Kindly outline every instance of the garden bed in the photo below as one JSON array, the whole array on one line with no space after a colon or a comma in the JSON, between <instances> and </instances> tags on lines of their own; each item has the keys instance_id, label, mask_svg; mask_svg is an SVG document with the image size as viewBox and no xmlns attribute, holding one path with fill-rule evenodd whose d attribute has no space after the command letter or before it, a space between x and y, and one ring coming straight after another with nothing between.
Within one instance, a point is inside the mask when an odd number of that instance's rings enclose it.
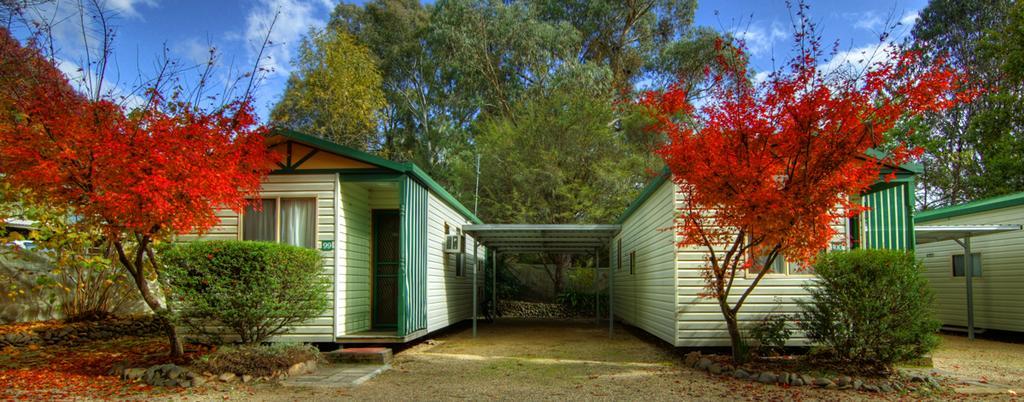
<instances>
[{"instance_id":1,"label":"garden bed","mask_svg":"<svg viewBox=\"0 0 1024 402\"><path fill-rule=\"evenodd\" d=\"M930 395L949 392L948 386L944 385L941 377L925 374L901 375L897 370L890 373L864 371L828 362L815 360L807 356L788 355L771 358L759 358L747 363L736 365L732 364L732 357L719 355L704 355L697 351L684 354L684 365L713 374L769 385L776 385L784 387L808 387L870 393L914 393L918 395Z\"/></svg>"}]
</instances>

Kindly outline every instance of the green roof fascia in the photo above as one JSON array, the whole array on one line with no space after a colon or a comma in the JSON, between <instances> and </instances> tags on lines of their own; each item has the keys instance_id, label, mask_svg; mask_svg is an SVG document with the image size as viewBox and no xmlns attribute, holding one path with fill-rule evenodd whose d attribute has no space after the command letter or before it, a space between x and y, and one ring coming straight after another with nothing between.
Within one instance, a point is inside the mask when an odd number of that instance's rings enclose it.
<instances>
[{"instance_id":1,"label":"green roof fascia","mask_svg":"<svg viewBox=\"0 0 1024 402\"><path fill-rule=\"evenodd\" d=\"M620 217L616 220L616 224L623 224L627 218L633 214L647 199L651 197L657 188L671 177L669 169L665 167L660 174L653 179L642 191L640 195L631 203ZM900 166L900 170L897 171L897 177L891 180L891 182L902 183L908 182L913 183L913 177L919 171L911 170L921 165L908 163ZM897 185L898 184L890 184L880 179L866 192L871 192ZM879 154L879 152L874 150L869 150ZM884 171L883 176L889 173Z\"/></svg>"},{"instance_id":2,"label":"green roof fascia","mask_svg":"<svg viewBox=\"0 0 1024 402\"><path fill-rule=\"evenodd\" d=\"M271 135L281 135L287 138L303 143L362 162L375 165L397 171L404 171L405 168L402 164L382 158L314 136L283 128L275 128L271 130Z\"/></svg>"},{"instance_id":3,"label":"green roof fascia","mask_svg":"<svg viewBox=\"0 0 1024 402\"><path fill-rule=\"evenodd\" d=\"M401 163L392 161L361 151L313 136L288 129L280 128L275 128L271 131L271 135L281 135L287 138L356 160L410 175L416 179L471 221L477 224L484 224L476 215L471 212L453 196L419 167L411 162Z\"/></svg>"},{"instance_id":4,"label":"green roof fascia","mask_svg":"<svg viewBox=\"0 0 1024 402\"><path fill-rule=\"evenodd\" d=\"M470 211L443 187L434 180L416 164L409 162L403 164L411 175L417 179L438 195L447 203L454 208L471 221L476 224L484 224L475 214Z\"/></svg>"},{"instance_id":5,"label":"green roof fascia","mask_svg":"<svg viewBox=\"0 0 1024 402\"><path fill-rule=\"evenodd\" d=\"M616 221L616 224L623 224L646 200L650 198L661 185L668 180L671 175L667 165L659 175L658 175L643 189L638 197L631 203L629 205Z\"/></svg>"},{"instance_id":6,"label":"green roof fascia","mask_svg":"<svg viewBox=\"0 0 1024 402\"><path fill-rule=\"evenodd\" d=\"M920 174L924 172L923 167L920 163L908 162L897 166L899 169L904 170L910 173L915 174ZM888 155L884 152L873 148L869 148L869 149L865 151L865 155L875 158L879 160L883 159Z\"/></svg>"},{"instance_id":7,"label":"green roof fascia","mask_svg":"<svg viewBox=\"0 0 1024 402\"><path fill-rule=\"evenodd\" d=\"M937 209L918 212L915 218L915 222L925 222L954 217L962 216L975 213L1015 206L1024 205L1024 192L1016 193L979 200L957 205Z\"/></svg>"}]
</instances>

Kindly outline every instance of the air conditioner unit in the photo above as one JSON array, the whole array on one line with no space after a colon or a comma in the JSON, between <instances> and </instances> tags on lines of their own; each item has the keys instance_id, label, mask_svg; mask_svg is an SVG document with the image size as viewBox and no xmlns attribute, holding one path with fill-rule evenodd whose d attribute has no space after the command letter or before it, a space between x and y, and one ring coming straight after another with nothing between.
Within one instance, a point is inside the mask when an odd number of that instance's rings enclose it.
<instances>
[{"instance_id":1,"label":"air conditioner unit","mask_svg":"<svg viewBox=\"0 0 1024 402\"><path fill-rule=\"evenodd\" d=\"M447 235L445 238L444 252L447 253L453 254L462 252L462 235Z\"/></svg>"}]
</instances>

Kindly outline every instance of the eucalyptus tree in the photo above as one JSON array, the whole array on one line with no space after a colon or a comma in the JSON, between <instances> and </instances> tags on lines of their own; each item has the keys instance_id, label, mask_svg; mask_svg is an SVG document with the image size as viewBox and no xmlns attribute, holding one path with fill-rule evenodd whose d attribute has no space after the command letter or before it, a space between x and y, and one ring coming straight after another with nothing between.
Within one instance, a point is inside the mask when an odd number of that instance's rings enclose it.
<instances>
[{"instance_id":1,"label":"eucalyptus tree","mask_svg":"<svg viewBox=\"0 0 1024 402\"><path fill-rule=\"evenodd\" d=\"M982 0L976 1L932 0L922 12L912 31L911 44L927 55L921 62L925 66L940 58L971 72L969 79L979 88L984 88L986 93L970 102L941 113L929 114L919 121L909 141L927 149L923 159L925 171L920 178L919 207L930 208L960 203L976 199L1024 190L1024 141L1021 130L1024 120L1023 85L1022 76L1012 74L1021 59L1021 5L1008 0Z\"/></svg>"}]
</instances>

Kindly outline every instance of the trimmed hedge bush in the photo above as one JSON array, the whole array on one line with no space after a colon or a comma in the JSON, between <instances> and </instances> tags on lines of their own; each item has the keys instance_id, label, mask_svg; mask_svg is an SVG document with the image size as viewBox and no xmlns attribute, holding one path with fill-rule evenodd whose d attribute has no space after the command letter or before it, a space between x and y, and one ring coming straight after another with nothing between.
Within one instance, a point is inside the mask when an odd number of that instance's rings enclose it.
<instances>
[{"instance_id":1,"label":"trimmed hedge bush","mask_svg":"<svg viewBox=\"0 0 1024 402\"><path fill-rule=\"evenodd\" d=\"M165 270L165 283L176 312L176 322L188 328L192 334L205 336L211 341L221 343L226 334L246 344L259 343L274 335L282 333L290 326L316 317L328 307L330 285L320 275L323 269L321 256L316 250L274 243L241 241L203 241L173 246L162 253Z\"/></svg>"},{"instance_id":2,"label":"trimmed hedge bush","mask_svg":"<svg viewBox=\"0 0 1024 402\"><path fill-rule=\"evenodd\" d=\"M893 363L920 357L937 346L939 322L933 318L930 308L933 297L926 279L921 275L923 268L912 253L886 250L854 250L850 251L826 253L819 258L815 265L815 270L820 279L817 284L806 286L812 297L810 302L801 302L804 311L799 314L799 327L806 332L808 338L825 348L824 352L837 361L864 367L887 368Z\"/></svg>"}]
</instances>

